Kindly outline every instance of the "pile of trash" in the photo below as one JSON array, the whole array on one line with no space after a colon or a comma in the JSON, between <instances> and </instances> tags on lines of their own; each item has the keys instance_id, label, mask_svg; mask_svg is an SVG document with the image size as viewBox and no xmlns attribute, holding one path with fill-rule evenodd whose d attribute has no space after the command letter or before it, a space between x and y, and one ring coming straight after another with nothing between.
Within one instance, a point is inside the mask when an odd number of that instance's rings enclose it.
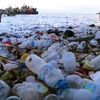
<instances>
[{"instance_id":1,"label":"pile of trash","mask_svg":"<svg viewBox=\"0 0 100 100\"><path fill-rule=\"evenodd\" d=\"M66 31L57 30L50 29L46 31L36 31L31 34L27 34L22 37L22 36L8 34L4 35L7 38L0 38L0 92L0 100L100 100L100 41L99 43L100 37L100 33L99 28L92 24L92 25L88 26L88 30L84 27L75 28L71 27L71 26L66 29Z\"/></svg>"}]
</instances>

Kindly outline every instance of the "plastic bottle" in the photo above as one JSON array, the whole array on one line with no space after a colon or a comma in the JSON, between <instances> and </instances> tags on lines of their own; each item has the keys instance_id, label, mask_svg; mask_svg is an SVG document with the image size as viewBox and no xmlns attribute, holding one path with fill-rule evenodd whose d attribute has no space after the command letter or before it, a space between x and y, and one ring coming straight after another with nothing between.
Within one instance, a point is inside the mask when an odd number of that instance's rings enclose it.
<instances>
[{"instance_id":1,"label":"plastic bottle","mask_svg":"<svg viewBox=\"0 0 100 100\"><path fill-rule=\"evenodd\" d=\"M33 84L36 91L39 95L40 96L42 97L43 96L47 94L48 92L48 88L45 86L40 82L35 81L35 77L33 76L28 76L27 78L26 76L26 81L29 82Z\"/></svg>"},{"instance_id":2,"label":"plastic bottle","mask_svg":"<svg viewBox=\"0 0 100 100\"><path fill-rule=\"evenodd\" d=\"M10 41L10 38L5 38L2 40L2 44L3 42L4 44L9 41Z\"/></svg>"},{"instance_id":3,"label":"plastic bottle","mask_svg":"<svg viewBox=\"0 0 100 100\"><path fill-rule=\"evenodd\" d=\"M21 100L19 97L15 96L11 96L7 98L5 99L7 100Z\"/></svg>"},{"instance_id":4,"label":"plastic bottle","mask_svg":"<svg viewBox=\"0 0 100 100\"><path fill-rule=\"evenodd\" d=\"M3 64L4 70L9 70L14 69L20 67L16 64L8 63L4 65Z\"/></svg>"},{"instance_id":5,"label":"plastic bottle","mask_svg":"<svg viewBox=\"0 0 100 100\"><path fill-rule=\"evenodd\" d=\"M40 50L42 49L43 45L43 41L41 40L37 40L35 41L34 42L34 47L35 47Z\"/></svg>"},{"instance_id":6,"label":"plastic bottle","mask_svg":"<svg viewBox=\"0 0 100 100\"><path fill-rule=\"evenodd\" d=\"M23 84L17 84L19 85L16 84L13 90L13 91L16 90L15 94L16 92L16 96L17 94L21 99L22 100L39 100L40 99L39 96L34 87L34 84L25 82L21 83ZM16 87L16 85L17 85L17 86Z\"/></svg>"},{"instance_id":7,"label":"plastic bottle","mask_svg":"<svg viewBox=\"0 0 100 100\"><path fill-rule=\"evenodd\" d=\"M33 82L31 83L35 82L35 77L30 75L31 76L27 76L25 80L27 81L25 82Z\"/></svg>"},{"instance_id":8,"label":"plastic bottle","mask_svg":"<svg viewBox=\"0 0 100 100\"><path fill-rule=\"evenodd\" d=\"M78 46L79 44L79 42L71 42L67 45L73 47L74 45Z\"/></svg>"},{"instance_id":9,"label":"plastic bottle","mask_svg":"<svg viewBox=\"0 0 100 100\"><path fill-rule=\"evenodd\" d=\"M51 61L47 63L49 63L54 67L57 69L59 69L56 61L54 60Z\"/></svg>"},{"instance_id":10,"label":"plastic bottle","mask_svg":"<svg viewBox=\"0 0 100 100\"><path fill-rule=\"evenodd\" d=\"M58 62L59 62L60 57L59 56L57 52L53 52L49 54L48 57L48 61L47 59L48 62L54 60Z\"/></svg>"},{"instance_id":11,"label":"plastic bottle","mask_svg":"<svg viewBox=\"0 0 100 100\"><path fill-rule=\"evenodd\" d=\"M92 53L86 57L85 56L85 60L91 61L91 60L95 58L94 54Z\"/></svg>"},{"instance_id":12,"label":"plastic bottle","mask_svg":"<svg viewBox=\"0 0 100 100\"><path fill-rule=\"evenodd\" d=\"M56 52L60 55L58 56L62 56L62 48L60 47L60 43L55 43L49 47L48 50L49 54L54 53L52 52Z\"/></svg>"},{"instance_id":13,"label":"plastic bottle","mask_svg":"<svg viewBox=\"0 0 100 100\"><path fill-rule=\"evenodd\" d=\"M76 70L76 59L74 53L70 52L64 52L62 58L62 62L64 66L66 72L71 72Z\"/></svg>"},{"instance_id":14,"label":"plastic bottle","mask_svg":"<svg viewBox=\"0 0 100 100\"><path fill-rule=\"evenodd\" d=\"M100 69L100 55L91 60L91 63L95 64L94 65L94 69L96 70Z\"/></svg>"},{"instance_id":15,"label":"plastic bottle","mask_svg":"<svg viewBox=\"0 0 100 100\"><path fill-rule=\"evenodd\" d=\"M60 49L60 44L59 43L55 43L49 47L48 50L50 53L55 52L56 51L57 53Z\"/></svg>"},{"instance_id":16,"label":"plastic bottle","mask_svg":"<svg viewBox=\"0 0 100 100\"><path fill-rule=\"evenodd\" d=\"M28 46L33 46L34 48L34 40L32 39L33 40L29 40L22 42L19 46L19 47L24 48L26 48Z\"/></svg>"},{"instance_id":17,"label":"plastic bottle","mask_svg":"<svg viewBox=\"0 0 100 100\"><path fill-rule=\"evenodd\" d=\"M12 38L8 38L8 39L2 41L3 44L8 44L15 45L19 43L23 42L23 39Z\"/></svg>"},{"instance_id":18,"label":"plastic bottle","mask_svg":"<svg viewBox=\"0 0 100 100\"><path fill-rule=\"evenodd\" d=\"M40 49L43 47L43 43L42 42L44 41L40 40L35 40L31 39L26 41L25 41L20 44L19 47L21 48L25 48L30 46L33 47Z\"/></svg>"},{"instance_id":19,"label":"plastic bottle","mask_svg":"<svg viewBox=\"0 0 100 100\"><path fill-rule=\"evenodd\" d=\"M100 100L100 96L99 95L95 95L91 92L85 89L66 89L66 90L62 92L59 96L61 99L62 100Z\"/></svg>"},{"instance_id":20,"label":"plastic bottle","mask_svg":"<svg viewBox=\"0 0 100 100\"><path fill-rule=\"evenodd\" d=\"M43 46L44 44L44 48L47 48L52 44L52 40L45 40Z\"/></svg>"},{"instance_id":21,"label":"plastic bottle","mask_svg":"<svg viewBox=\"0 0 100 100\"><path fill-rule=\"evenodd\" d=\"M78 88L78 86L81 82L80 83L81 77L77 75L68 75L65 79L68 83L69 88Z\"/></svg>"},{"instance_id":22,"label":"plastic bottle","mask_svg":"<svg viewBox=\"0 0 100 100\"><path fill-rule=\"evenodd\" d=\"M100 29L97 33L96 31L95 39L100 39Z\"/></svg>"},{"instance_id":23,"label":"plastic bottle","mask_svg":"<svg viewBox=\"0 0 100 100\"><path fill-rule=\"evenodd\" d=\"M17 91L18 93L17 89L20 85L21 86L23 85L20 83L16 84L15 84L12 89L12 93L15 95L17 95Z\"/></svg>"},{"instance_id":24,"label":"plastic bottle","mask_svg":"<svg viewBox=\"0 0 100 100\"><path fill-rule=\"evenodd\" d=\"M51 95L47 95L44 99L45 100L60 100L58 96L54 94L49 94Z\"/></svg>"},{"instance_id":25,"label":"plastic bottle","mask_svg":"<svg viewBox=\"0 0 100 100\"><path fill-rule=\"evenodd\" d=\"M48 93L48 88L45 86L40 82L34 82L33 85L34 83L34 87L39 96L42 97Z\"/></svg>"},{"instance_id":26,"label":"plastic bottle","mask_svg":"<svg viewBox=\"0 0 100 100\"><path fill-rule=\"evenodd\" d=\"M10 40L12 45L15 45L22 42L23 40L22 39L12 38Z\"/></svg>"},{"instance_id":27,"label":"plastic bottle","mask_svg":"<svg viewBox=\"0 0 100 100\"><path fill-rule=\"evenodd\" d=\"M93 46L97 46L98 44L98 42L94 39L92 39L89 44Z\"/></svg>"},{"instance_id":28,"label":"plastic bottle","mask_svg":"<svg viewBox=\"0 0 100 100\"><path fill-rule=\"evenodd\" d=\"M26 58L25 62L26 66L33 72L34 72L34 73L39 75L40 70L45 64L46 66L46 62L36 55L35 54L31 54Z\"/></svg>"},{"instance_id":29,"label":"plastic bottle","mask_svg":"<svg viewBox=\"0 0 100 100\"><path fill-rule=\"evenodd\" d=\"M46 62L47 62L49 53L50 52L46 51L41 54L41 58Z\"/></svg>"},{"instance_id":30,"label":"plastic bottle","mask_svg":"<svg viewBox=\"0 0 100 100\"><path fill-rule=\"evenodd\" d=\"M58 87L62 89L65 89L67 86L67 84L64 80L64 78L60 70L53 67L51 64L44 62L44 60L37 56L38 55L32 54L30 55L26 58L26 59L25 63L28 68L33 72L37 74L39 78L45 82L48 86L57 88Z\"/></svg>"},{"instance_id":31,"label":"plastic bottle","mask_svg":"<svg viewBox=\"0 0 100 100\"><path fill-rule=\"evenodd\" d=\"M68 86L71 88L83 88L88 90L95 94L100 95L100 84L98 84L92 81L81 79L80 76L76 75L70 75L66 77L66 81L68 82Z\"/></svg>"},{"instance_id":32,"label":"plastic bottle","mask_svg":"<svg viewBox=\"0 0 100 100\"><path fill-rule=\"evenodd\" d=\"M94 68L94 64L93 64L89 61L85 61L84 66L83 64L83 68L93 70Z\"/></svg>"},{"instance_id":33,"label":"plastic bottle","mask_svg":"<svg viewBox=\"0 0 100 100\"><path fill-rule=\"evenodd\" d=\"M27 46L27 42L25 41L26 42L22 42L19 46L18 44L19 48L26 48Z\"/></svg>"},{"instance_id":34,"label":"plastic bottle","mask_svg":"<svg viewBox=\"0 0 100 100\"><path fill-rule=\"evenodd\" d=\"M86 43L87 42L83 41L78 45L77 50L78 51L82 52L86 45Z\"/></svg>"},{"instance_id":35,"label":"plastic bottle","mask_svg":"<svg viewBox=\"0 0 100 100\"><path fill-rule=\"evenodd\" d=\"M4 81L0 80L0 100L5 100L10 94L11 93L11 89Z\"/></svg>"},{"instance_id":36,"label":"plastic bottle","mask_svg":"<svg viewBox=\"0 0 100 100\"><path fill-rule=\"evenodd\" d=\"M100 84L100 71L96 71L98 72L90 72L89 75L92 80L97 83Z\"/></svg>"}]
</instances>

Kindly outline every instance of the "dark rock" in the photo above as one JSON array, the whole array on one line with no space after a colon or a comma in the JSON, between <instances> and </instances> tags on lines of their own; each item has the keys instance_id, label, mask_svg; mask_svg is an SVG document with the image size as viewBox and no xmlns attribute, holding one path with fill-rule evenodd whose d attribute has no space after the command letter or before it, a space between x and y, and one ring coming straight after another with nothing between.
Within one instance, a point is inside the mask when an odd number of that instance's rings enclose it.
<instances>
[{"instance_id":1,"label":"dark rock","mask_svg":"<svg viewBox=\"0 0 100 100\"><path fill-rule=\"evenodd\" d=\"M95 24L91 24L91 25L88 26L90 27L95 27Z\"/></svg>"},{"instance_id":2,"label":"dark rock","mask_svg":"<svg viewBox=\"0 0 100 100\"><path fill-rule=\"evenodd\" d=\"M66 35L68 37L73 37L74 36L74 32L70 30L66 30L64 33L64 35Z\"/></svg>"}]
</instances>

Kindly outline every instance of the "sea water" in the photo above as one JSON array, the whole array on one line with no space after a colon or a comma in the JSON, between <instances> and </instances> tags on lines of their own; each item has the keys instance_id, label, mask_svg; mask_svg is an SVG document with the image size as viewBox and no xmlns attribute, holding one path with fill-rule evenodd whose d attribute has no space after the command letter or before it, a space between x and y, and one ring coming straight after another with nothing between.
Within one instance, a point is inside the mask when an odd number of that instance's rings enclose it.
<instances>
[{"instance_id":1,"label":"sea water","mask_svg":"<svg viewBox=\"0 0 100 100\"><path fill-rule=\"evenodd\" d=\"M62 28L62 29L67 27L68 26L74 26L76 27L82 25L89 25L95 23L99 23L99 18L97 14L76 14L60 13L40 13L36 15L18 15L12 16L2 15L2 17L0 25L0 33L4 33L5 32L11 34L22 34L22 33L24 34L29 33L35 30L46 30L50 28L56 28L54 27Z\"/></svg>"}]
</instances>

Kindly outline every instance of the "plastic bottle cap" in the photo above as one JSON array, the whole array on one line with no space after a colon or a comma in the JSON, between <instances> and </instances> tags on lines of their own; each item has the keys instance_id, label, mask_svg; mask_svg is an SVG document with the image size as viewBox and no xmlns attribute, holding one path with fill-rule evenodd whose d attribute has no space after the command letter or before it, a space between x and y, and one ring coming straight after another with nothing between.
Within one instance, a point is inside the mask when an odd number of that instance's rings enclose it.
<instances>
[{"instance_id":1,"label":"plastic bottle cap","mask_svg":"<svg viewBox=\"0 0 100 100\"><path fill-rule=\"evenodd\" d=\"M66 81L62 80L60 80L58 84L58 87L62 89L66 89L68 85Z\"/></svg>"},{"instance_id":2,"label":"plastic bottle cap","mask_svg":"<svg viewBox=\"0 0 100 100\"><path fill-rule=\"evenodd\" d=\"M24 53L21 57L21 59L25 59L24 60L30 55L28 53Z\"/></svg>"},{"instance_id":3,"label":"plastic bottle cap","mask_svg":"<svg viewBox=\"0 0 100 100\"><path fill-rule=\"evenodd\" d=\"M98 95L93 95L90 100L100 100L100 96Z\"/></svg>"}]
</instances>

